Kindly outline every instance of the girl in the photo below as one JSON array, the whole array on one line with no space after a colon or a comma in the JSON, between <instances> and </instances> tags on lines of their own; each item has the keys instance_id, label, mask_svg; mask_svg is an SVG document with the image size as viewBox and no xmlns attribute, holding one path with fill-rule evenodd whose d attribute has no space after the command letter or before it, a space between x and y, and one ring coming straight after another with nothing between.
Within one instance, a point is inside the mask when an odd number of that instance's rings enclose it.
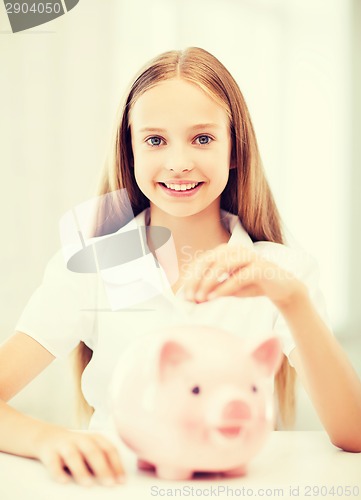
<instances>
[{"instance_id":1,"label":"girl","mask_svg":"<svg viewBox=\"0 0 361 500\"><path fill-rule=\"evenodd\" d=\"M118 354L137 332L189 318L191 322L206 322L228 328L237 334L260 335L273 330L282 338L285 356L276 380L281 422L285 427L292 419L294 371L304 384L332 443L347 451L359 452L361 448L361 383L325 322L322 299L318 291L312 259L285 242L279 215L263 172L254 132L244 99L234 79L215 57L200 48L190 48L184 51L167 52L152 60L142 71L133 84L119 118L113 158L104 174L100 194L112 193L125 188L138 226L147 226L147 243L172 286L157 297L143 298L141 307L103 313L106 300L99 286L96 294L89 293L89 281L96 281L98 277L76 274L62 268L58 255L50 262L43 284L34 294L21 317L14 334L0 349L0 450L41 460L56 480L65 481L72 477L83 485L98 480L107 485L123 480L124 472L117 450L106 438L95 432L81 433L42 422L21 414L10 407L6 402L58 356L65 356L76 347L79 380L82 373L82 390L93 413L90 430L101 429L107 417L104 396ZM167 255L157 254L149 230L154 226L162 226L171 230L178 263L177 280ZM107 197L99 213L96 237L122 229L116 204L110 208ZM90 304L99 311L93 315Z\"/></svg>"}]
</instances>

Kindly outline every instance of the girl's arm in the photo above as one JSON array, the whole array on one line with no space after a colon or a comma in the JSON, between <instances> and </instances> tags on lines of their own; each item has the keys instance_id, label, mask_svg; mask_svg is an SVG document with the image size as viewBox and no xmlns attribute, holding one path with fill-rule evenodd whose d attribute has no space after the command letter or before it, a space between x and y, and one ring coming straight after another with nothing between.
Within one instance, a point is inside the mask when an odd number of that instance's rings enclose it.
<instances>
[{"instance_id":1,"label":"girl's arm","mask_svg":"<svg viewBox=\"0 0 361 500\"><path fill-rule=\"evenodd\" d=\"M106 439L102 436L97 434L87 434L69 430L60 426L46 423L21 413L9 406L6 402L13 397L37 375L51 363L54 358L43 346L24 333L17 332L0 347L0 451L40 460L47 468L54 479L63 482L69 480L71 474L74 479L82 484L91 484L96 477L104 484L113 484L123 476L123 469L116 448ZM90 466L93 472L89 471Z\"/></svg>"},{"instance_id":2,"label":"girl's arm","mask_svg":"<svg viewBox=\"0 0 361 500\"><path fill-rule=\"evenodd\" d=\"M297 371L333 444L347 451L361 452L361 382L346 356L335 338L318 314L310 299L306 286L291 273L271 262L264 259L250 249L240 246L220 245L214 250L206 252L195 261L191 276L185 287L185 295L187 299L199 302L210 300L220 296L231 296L246 297L267 296L276 306L287 322L297 346L292 353L291 360Z\"/></svg>"},{"instance_id":3,"label":"girl's arm","mask_svg":"<svg viewBox=\"0 0 361 500\"><path fill-rule=\"evenodd\" d=\"M311 399L321 421L333 444L347 451L356 452L361 452L361 382L352 367L346 355L335 338L320 317L311 302L305 287L301 287L287 299L276 304L284 317L292 333L296 346L290 355L290 359Z\"/></svg>"}]
</instances>

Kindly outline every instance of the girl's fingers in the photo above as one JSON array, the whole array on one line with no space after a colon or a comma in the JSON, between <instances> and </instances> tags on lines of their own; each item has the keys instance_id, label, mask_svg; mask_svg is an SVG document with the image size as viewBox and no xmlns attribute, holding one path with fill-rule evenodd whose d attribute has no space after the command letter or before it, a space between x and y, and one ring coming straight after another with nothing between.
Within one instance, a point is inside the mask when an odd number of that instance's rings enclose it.
<instances>
[{"instance_id":1,"label":"girl's fingers","mask_svg":"<svg viewBox=\"0 0 361 500\"><path fill-rule=\"evenodd\" d=\"M230 278L230 273L224 269L226 268L216 267L215 265L210 268L206 269L204 275L198 284L198 286L194 294L194 301L199 302L205 301L208 295L212 292L216 290L223 283Z\"/></svg>"},{"instance_id":2,"label":"girl's fingers","mask_svg":"<svg viewBox=\"0 0 361 500\"><path fill-rule=\"evenodd\" d=\"M120 482L124 482L125 478L125 473L118 449L109 441L102 436L96 435L95 434L94 438L101 449L102 450L109 468L110 468L116 481Z\"/></svg>"},{"instance_id":3,"label":"girl's fingers","mask_svg":"<svg viewBox=\"0 0 361 500\"><path fill-rule=\"evenodd\" d=\"M213 287L216 282L216 279L219 274L219 269L221 265L220 260L223 245L220 245L217 249L204 252L201 256L196 258L190 270L190 276L184 288L185 296L187 300L192 300L201 301L205 292L208 292ZM227 272L225 267L221 272L221 274Z\"/></svg>"},{"instance_id":4,"label":"girl's fingers","mask_svg":"<svg viewBox=\"0 0 361 500\"><path fill-rule=\"evenodd\" d=\"M203 254L195 263L193 268L192 277L187 284L185 288L185 296L187 300L193 300L197 302L201 302L205 300L208 295L216 290L224 290L223 284L227 282L229 287L233 288L233 277L237 274L240 269L247 268L254 259L254 254L242 247L229 247L222 245L215 250ZM219 293L224 296L227 293Z\"/></svg>"},{"instance_id":5,"label":"girl's fingers","mask_svg":"<svg viewBox=\"0 0 361 500\"><path fill-rule=\"evenodd\" d=\"M253 263L247 266L237 270L220 284L206 295L205 300L210 300L222 296L229 296L248 297L260 295L260 291L257 285L257 277L259 273L259 268Z\"/></svg>"},{"instance_id":6,"label":"girl's fingers","mask_svg":"<svg viewBox=\"0 0 361 500\"><path fill-rule=\"evenodd\" d=\"M207 293L213 289L220 281L216 280L218 276L225 275L226 273L225 269L220 269L216 262L209 262L198 268L195 272L194 280L189 291L189 295L193 295L192 296L191 300L195 300L196 302L200 302L204 300Z\"/></svg>"},{"instance_id":7,"label":"girl's fingers","mask_svg":"<svg viewBox=\"0 0 361 500\"><path fill-rule=\"evenodd\" d=\"M89 486L95 483L95 479L93 474L87 465L84 457L78 449L74 447L71 447L63 452L61 457L66 467L69 471L74 480L80 484L85 486Z\"/></svg>"},{"instance_id":8,"label":"girl's fingers","mask_svg":"<svg viewBox=\"0 0 361 500\"><path fill-rule=\"evenodd\" d=\"M97 481L105 485L113 485L124 482L124 471L118 450L110 441L100 434L86 433L61 429L55 431L48 441L47 440L39 453L39 458L44 464L53 478L58 481L65 482L71 478L80 484L87 486L98 483Z\"/></svg>"},{"instance_id":9,"label":"girl's fingers","mask_svg":"<svg viewBox=\"0 0 361 500\"><path fill-rule=\"evenodd\" d=\"M94 477L104 485L111 486L124 481L124 470L120 459L119 452L113 444L101 435L94 434L78 442L79 451L83 457L85 457L86 464L91 471Z\"/></svg>"},{"instance_id":10,"label":"girl's fingers","mask_svg":"<svg viewBox=\"0 0 361 500\"><path fill-rule=\"evenodd\" d=\"M112 467L111 467L105 454L102 449L94 445L87 443L86 445L82 444L81 447L81 452L82 456L86 458L86 463L92 472L95 478L104 485L109 486L116 484L116 479Z\"/></svg>"},{"instance_id":11,"label":"girl's fingers","mask_svg":"<svg viewBox=\"0 0 361 500\"><path fill-rule=\"evenodd\" d=\"M70 475L66 471L64 467L64 463L60 455L54 454L44 461L44 465L46 466L49 473L52 478L56 481L62 483L68 483L71 479Z\"/></svg>"}]
</instances>

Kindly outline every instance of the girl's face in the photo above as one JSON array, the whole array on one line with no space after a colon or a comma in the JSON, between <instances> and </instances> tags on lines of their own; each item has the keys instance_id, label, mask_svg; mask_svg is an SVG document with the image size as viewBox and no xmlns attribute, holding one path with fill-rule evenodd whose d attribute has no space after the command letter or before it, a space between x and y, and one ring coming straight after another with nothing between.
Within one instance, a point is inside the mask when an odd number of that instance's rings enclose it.
<instances>
[{"instance_id":1,"label":"girl's face","mask_svg":"<svg viewBox=\"0 0 361 500\"><path fill-rule=\"evenodd\" d=\"M140 189L150 201L150 206L154 205L160 210L174 216L182 217L196 214L206 209L220 207L220 196L227 183L230 165L231 141L228 117L225 110L196 85L181 79L172 79L160 83L140 96L133 106L130 115L130 122L134 160L135 178Z\"/></svg>"}]
</instances>

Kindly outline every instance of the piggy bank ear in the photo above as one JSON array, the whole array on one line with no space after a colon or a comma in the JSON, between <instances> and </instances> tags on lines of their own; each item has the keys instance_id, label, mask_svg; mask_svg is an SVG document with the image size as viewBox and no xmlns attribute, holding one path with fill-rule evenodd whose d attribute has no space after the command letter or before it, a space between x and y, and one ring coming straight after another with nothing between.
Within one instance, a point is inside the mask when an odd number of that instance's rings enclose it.
<instances>
[{"instance_id":1,"label":"piggy bank ear","mask_svg":"<svg viewBox=\"0 0 361 500\"><path fill-rule=\"evenodd\" d=\"M276 337L271 337L265 341L260 344L252 353L252 357L263 369L267 376L273 375L277 372L281 364L283 355L280 342Z\"/></svg>"},{"instance_id":2,"label":"piggy bank ear","mask_svg":"<svg viewBox=\"0 0 361 500\"><path fill-rule=\"evenodd\" d=\"M180 368L183 363L191 358L190 352L180 344L174 341L166 341L161 347L159 355L159 375L162 382L166 380L171 376L179 374Z\"/></svg>"}]
</instances>

